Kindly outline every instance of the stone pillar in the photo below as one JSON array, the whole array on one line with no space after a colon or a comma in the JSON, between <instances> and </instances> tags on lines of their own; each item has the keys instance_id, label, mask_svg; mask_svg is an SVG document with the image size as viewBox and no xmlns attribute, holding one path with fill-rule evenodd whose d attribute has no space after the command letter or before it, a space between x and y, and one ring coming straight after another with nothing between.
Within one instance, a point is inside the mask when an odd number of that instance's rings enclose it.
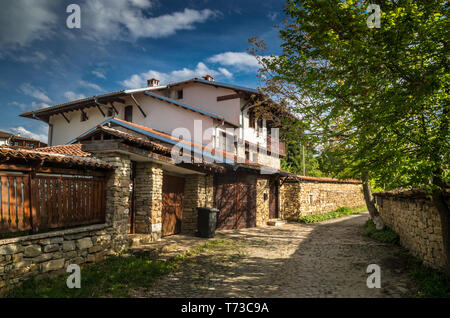
<instances>
[{"instance_id":1,"label":"stone pillar","mask_svg":"<svg viewBox=\"0 0 450 318\"><path fill-rule=\"evenodd\" d=\"M263 178L257 177L256 189L257 193L256 202L256 226L260 226L264 225L268 222L269 218L269 197L270 193L269 180L268 178Z\"/></svg>"},{"instance_id":2,"label":"stone pillar","mask_svg":"<svg viewBox=\"0 0 450 318\"><path fill-rule=\"evenodd\" d=\"M151 240L156 240L161 238L162 210L162 195L163 171L159 165L153 163L144 162L136 164L136 175L135 196L136 204L135 227L135 234L151 234Z\"/></svg>"},{"instance_id":3,"label":"stone pillar","mask_svg":"<svg viewBox=\"0 0 450 318\"><path fill-rule=\"evenodd\" d=\"M118 153L96 153L94 156L117 167L107 180L106 201L106 223L114 228L114 237L112 240L112 249L116 251L129 247L128 237L129 229L129 208L130 188L131 166L131 161L128 156Z\"/></svg>"},{"instance_id":4,"label":"stone pillar","mask_svg":"<svg viewBox=\"0 0 450 318\"><path fill-rule=\"evenodd\" d=\"M182 226L182 233L191 233L197 231L197 207L213 207L213 176L209 175L205 176L201 175L192 175L187 177L186 177L183 203Z\"/></svg>"}]
</instances>

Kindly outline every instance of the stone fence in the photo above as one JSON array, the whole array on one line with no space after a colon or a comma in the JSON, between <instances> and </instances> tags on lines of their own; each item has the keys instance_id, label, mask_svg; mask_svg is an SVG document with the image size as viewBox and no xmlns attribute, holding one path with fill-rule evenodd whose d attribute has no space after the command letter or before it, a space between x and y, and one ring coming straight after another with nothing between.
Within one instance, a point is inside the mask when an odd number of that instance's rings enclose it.
<instances>
[{"instance_id":1,"label":"stone fence","mask_svg":"<svg viewBox=\"0 0 450 318\"><path fill-rule=\"evenodd\" d=\"M381 192L374 194L382 218L385 224L399 235L400 239L400 244L406 248L414 255L422 259L424 263L434 268L441 268L445 263L442 238L441 223L438 211L433 205L430 199L425 196L424 192L417 190L395 190L397 191Z\"/></svg>"},{"instance_id":2,"label":"stone fence","mask_svg":"<svg viewBox=\"0 0 450 318\"><path fill-rule=\"evenodd\" d=\"M296 179L290 179L283 184L280 190L281 208L281 212L284 219L291 220L295 220L302 216L327 213L341 207L348 207L352 208L365 205L361 182L350 180L346 181L327 178L299 177Z\"/></svg>"},{"instance_id":3,"label":"stone fence","mask_svg":"<svg viewBox=\"0 0 450 318\"><path fill-rule=\"evenodd\" d=\"M114 254L129 247L131 243L128 234L130 167L130 160L122 154L111 153L101 159L117 168L109 176L106 183L106 194L105 219L104 223L38 234L29 235L12 238L0 239L0 295L29 277L37 277L49 274L57 274L64 273L68 265L73 264L80 265L102 261L107 255Z\"/></svg>"}]
</instances>

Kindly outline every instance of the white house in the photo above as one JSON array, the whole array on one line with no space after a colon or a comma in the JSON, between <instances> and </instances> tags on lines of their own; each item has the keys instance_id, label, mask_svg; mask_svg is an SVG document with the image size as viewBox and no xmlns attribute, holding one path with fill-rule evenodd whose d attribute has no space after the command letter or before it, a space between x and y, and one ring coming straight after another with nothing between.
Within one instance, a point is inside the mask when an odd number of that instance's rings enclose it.
<instances>
[{"instance_id":1,"label":"white house","mask_svg":"<svg viewBox=\"0 0 450 318\"><path fill-rule=\"evenodd\" d=\"M218 228L235 228L258 225L278 216L279 204L278 194L279 176L287 173L280 171L280 157L285 155L284 143L268 142L270 138L272 122L255 116L255 101L263 97L256 89L216 82L209 74L201 78L196 78L160 86L158 79L149 79L147 87L120 91L95 96L22 114L21 116L43 121L49 125L49 151L63 152L75 149L73 145L80 144L78 149L102 158L114 153L131 164L130 178L135 177L133 189L140 189L139 180L151 180L151 185L138 193L150 196L145 202L151 202L156 196L162 203L162 207L142 205L143 200L138 200L130 207L132 231L136 233L160 233L155 236L175 234L183 230L194 230L196 222L196 207L201 206L214 206L220 208ZM173 157L174 145L190 146L189 161L177 162ZM263 168L272 168L273 173L268 176L263 174ZM199 163L194 157L199 153L204 154ZM187 199L194 192L196 200ZM177 205L173 201L173 197L179 198ZM169 192L172 199L164 199ZM219 157L225 161L215 160Z\"/></svg>"}]
</instances>

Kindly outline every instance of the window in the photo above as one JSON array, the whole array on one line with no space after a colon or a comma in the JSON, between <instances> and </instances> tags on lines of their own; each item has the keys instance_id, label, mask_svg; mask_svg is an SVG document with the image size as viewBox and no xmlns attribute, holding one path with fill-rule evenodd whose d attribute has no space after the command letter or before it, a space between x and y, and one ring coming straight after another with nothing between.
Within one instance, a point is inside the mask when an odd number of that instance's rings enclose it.
<instances>
[{"instance_id":1,"label":"window","mask_svg":"<svg viewBox=\"0 0 450 318\"><path fill-rule=\"evenodd\" d=\"M113 117L114 116L114 112L113 108L109 107L111 108L108 108L107 112L107 116L109 117Z\"/></svg>"},{"instance_id":2,"label":"window","mask_svg":"<svg viewBox=\"0 0 450 318\"><path fill-rule=\"evenodd\" d=\"M255 116L253 112L250 112L249 115L249 127L251 128L255 128Z\"/></svg>"},{"instance_id":3,"label":"window","mask_svg":"<svg viewBox=\"0 0 450 318\"><path fill-rule=\"evenodd\" d=\"M82 111L81 114L81 120L79 121L83 122L88 120L88 117L86 113Z\"/></svg>"},{"instance_id":4,"label":"window","mask_svg":"<svg viewBox=\"0 0 450 318\"><path fill-rule=\"evenodd\" d=\"M256 131L257 136L260 136L261 135L261 131L263 127L263 120L264 119L260 118L257 120Z\"/></svg>"},{"instance_id":5,"label":"window","mask_svg":"<svg viewBox=\"0 0 450 318\"><path fill-rule=\"evenodd\" d=\"M219 147L220 149L226 151L226 134L225 132L221 132L220 136L220 140L219 143L220 141Z\"/></svg>"},{"instance_id":6,"label":"window","mask_svg":"<svg viewBox=\"0 0 450 318\"><path fill-rule=\"evenodd\" d=\"M183 90L178 90L177 93L177 99L183 99Z\"/></svg>"},{"instance_id":7,"label":"window","mask_svg":"<svg viewBox=\"0 0 450 318\"><path fill-rule=\"evenodd\" d=\"M132 118L133 108L132 106L128 106L126 107L125 108L125 113L124 120L130 122L132 122Z\"/></svg>"}]
</instances>

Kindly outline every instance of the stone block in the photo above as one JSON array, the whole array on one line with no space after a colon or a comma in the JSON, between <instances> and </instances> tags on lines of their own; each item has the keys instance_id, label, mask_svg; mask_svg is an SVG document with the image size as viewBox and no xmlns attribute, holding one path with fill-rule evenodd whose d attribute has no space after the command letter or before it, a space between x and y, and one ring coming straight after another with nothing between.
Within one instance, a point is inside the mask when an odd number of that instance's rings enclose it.
<instances>
[{"instance_id":1,"label":"stone block","mask_svg":"<svg viewBox=\"0 0 450 318\"><path fill-rule=\"evenodd\" d=\"M24 248L24 256L27 257L35 257L41 254L42 252L41 246L36 244L32 245L30 245Z\"/></svg>"},{"instance_id":2,"label":"stone block","mask_svg":"<svg viewBox=\"0 0 450 318\"><path fill-rule=\"evenodd\" d=\"M60 269L64 267L65 261L64 259L58 259L56 260L52 260L41 264L41 271L45 273L46 272L52 271Z\"/></svg>"},{"instance_id":3,"label":"stone block","mask_svg":"<svg viewBox=\"0 0 450 318\"><path fill-rule=\"evenodd\" d=\"M83 249L87 249L92 247L93 245L91 238L87 237L89 238L85 238L77 240L77 245L78 249L82 250Z\"/></svg>"}]
</instances>

